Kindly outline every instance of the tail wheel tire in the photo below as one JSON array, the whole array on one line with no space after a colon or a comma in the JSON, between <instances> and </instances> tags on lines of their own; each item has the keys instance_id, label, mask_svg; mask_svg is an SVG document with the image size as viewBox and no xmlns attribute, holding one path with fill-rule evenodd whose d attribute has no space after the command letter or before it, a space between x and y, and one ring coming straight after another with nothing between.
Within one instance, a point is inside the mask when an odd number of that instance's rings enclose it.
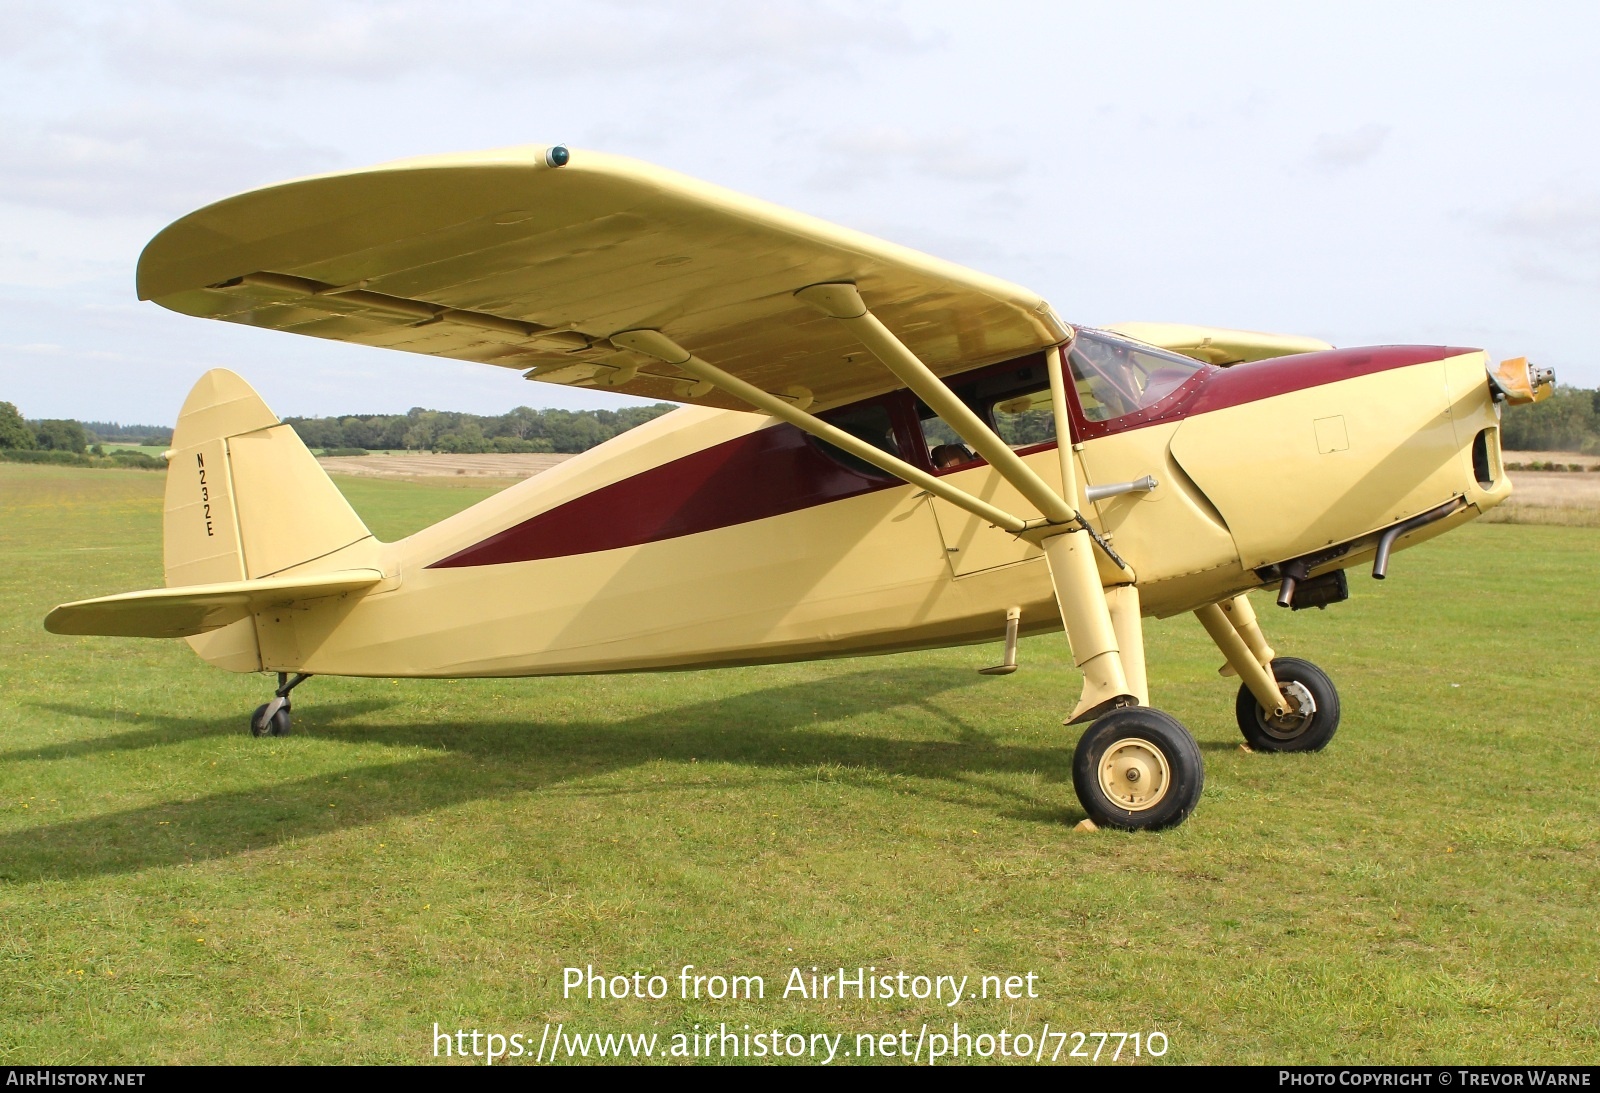
<instances>
[{"instance_id":1,"label":"tail wheel tire","mask_svg":"<svg viewBox=\"0 0 1600 1093\"><path fill-rule=\"evenodd\" d=\"M1111 711L1094 722L1078 741L1073 763L1074 785L1081 804L1095 824L1129 830L1153 830L1175 826L1187 818L1199 801L1203 787L1203 765L1198 745L1187 729L1172 716L1148 707L1128 707Z\"/></svg>"},{"instance_id":2,"label":"tail wheel tire","mask_svg":"<svg viewBox=\"0 0 1600 1093\"><path fill-rule=\"evenodd\" d=\"M291 717L288 707L280 707L264 724L264 716L269 704L264 704L256 708L250 719L250 730L252 737L268 736L281 737L289 734L291 727Z\"/></svg>"},{"instance_id":3,"label":"tail wheel tire","mask_svg":"<svg viewBox=\"0 0 1600 1093\"><path fill-rule=\"evenodd\" d=\"M1309 752L1323 750L1335 734L1340 720L1340 705L1337 691L1328 675L1311 662L1282 656L1272 661L1272 672L1284 693L1296 703L1297 710L1280 718L1271 716L1245 686L1241 686L1236 703L1236 718L1241 731L1252 750L1272 752Z\"/></svg>"}]
</instances>

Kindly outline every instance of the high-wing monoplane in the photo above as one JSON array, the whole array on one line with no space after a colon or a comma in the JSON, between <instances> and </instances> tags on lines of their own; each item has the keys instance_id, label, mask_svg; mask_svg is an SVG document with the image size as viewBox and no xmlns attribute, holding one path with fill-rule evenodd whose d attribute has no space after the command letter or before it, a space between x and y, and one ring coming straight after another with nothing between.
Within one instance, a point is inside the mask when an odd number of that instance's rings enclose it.
<instances>
[{"instance_id":1,"label":"high-wing monoplane","mask_svg":"<svg viewBox=\"0 0 1600 1093\"><path fill-rule=\"evenodd\" d=\"M248 721L257 736L290 730L290 692L311 675L477 677L710 668L1007 640L999 675L1015 669L1018 634L1064 630L1084 684L1066 722L1086 725L1074 752L1074 788L1094 821L1130 829L1179 824L1201 796L1202 756L1187 728L1149 703L1141 617L1194 613L1240 683L1235 716L1254 750L1318 751L1339 727L1340 696L1323 670L1270 648L1246 593L1265 588L1282 608L1322 607L1346 598L1351 567L1384 577L1393 552L1474 519L1510 493L1499 450L1499 405L1548 395L1550 372L1462 347L1406 345L1338 349L1315 339L1149 322L1099 330L1071 325L1025 288L631 159L552 146L416 159L283 183L223 200L178 220L151 240L138 263L138 295L184 314L492 365L532 379L686 404L398 543L376 540L297 437L236 374L207 372L183 404L168 457L164 526L166 587L61 605L45 621L55 633L183 637L206 662L235 672L277 672L278 688Z\"/></svg>"}]
</instances>

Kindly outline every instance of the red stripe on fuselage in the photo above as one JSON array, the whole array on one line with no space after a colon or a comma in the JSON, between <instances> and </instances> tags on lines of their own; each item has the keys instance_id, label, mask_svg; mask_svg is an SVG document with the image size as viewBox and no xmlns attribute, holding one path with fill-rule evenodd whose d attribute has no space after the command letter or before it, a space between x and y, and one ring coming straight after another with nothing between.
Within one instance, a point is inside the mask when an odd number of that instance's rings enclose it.
<instances>
[{"instance_id":1,"label":"red stripe on fuselage","mask_svg":"<svg viewBox=\"0 0 1600 1093\"><path fill-rule=\"evenodd\" d=\"M1404 345L1343 349L1274 358L1226 368L1208 380L1194 400L1184 407L1182 416L1195 416L1277 395L1333 383L1392 369L1446 359L1477 350L1459 347Z\"/></svg>"},{"instance_id":2,"label":"red stripe on fuselage","mask_svg":"<svg viewBox=\"0 0 1600 1093\"><path fill-rule=\"evenodd\" d=\"M599 488L538 515L433 564L428 569L501 564L595 552L663 540L767 518L902 484L898 479L874 479L848 469L822 453L801 430L782 423L733 439Z\"/></svg>"},{"instance_id":3,"label":"red stripe on fuselage","mask_svg":"<svg viewBox=\"0 0 1600 1093\"><path fill-rule=\"evenodd\" d=\"M709 448L602 487L535 516L427 567L448 568L502 564L597 552L684 536L772 517L903 484L899 479L876 479L846 468L822 452L799 428L778 424ZM1278 395L1388 370L1443 359L1475 350L1438 346L1385 346L1296 355L1237 365L1213 372L1191 393L1164 412L1138 422L1079 423L1087 439L1212 412ZM1048 443L1029 450L1049 450Z\"/></svg>"}]
</instances>

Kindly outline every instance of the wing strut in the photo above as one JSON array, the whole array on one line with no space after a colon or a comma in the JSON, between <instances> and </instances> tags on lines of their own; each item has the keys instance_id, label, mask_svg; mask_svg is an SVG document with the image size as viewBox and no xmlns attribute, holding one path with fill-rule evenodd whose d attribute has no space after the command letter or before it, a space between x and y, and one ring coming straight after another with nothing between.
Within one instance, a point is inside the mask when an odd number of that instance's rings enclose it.
<instances>
[{"instance_id":1,"label":"wing strut","mask_svg":"<svg viewBox=\"0 0 1600 1093\"><path fill-rule=\"evenodd\" d=\"M1057 493L870 311L853 283L815 284L796 293L797 297L848 327L858 340L1018 491L1043 514L1045 524L1032 535L1045 552L1063 622L1076 663L1085 676L1082 696L1068 723L1091 720L1109 709L1144 702L1142 646L1135 575L1096 535L1067 498L1078 497L1059 345L1046 352L1062 475L1062 493ZM1128 578L1110 597L1102 584L1093 553L1098 544Z\"/></svg>"},{"instance_id":2,"label":"wing strut","mask_svg":"<svg viewBox=\"0 0 1600 1093\"><path fill-rule=\"evenodd\" d=\"M1043 515L1030 521L997 508L825 422L797 406L701 360L657 330L626 330L610 337L612 344L665 362L953 504L1015 534L1026 533L1044 549L1075 664L1084 672L1084 690L1068 723L1091 720L1110 708L1146 702L1138 601L1133 572L1110 549L1106 551L1127 579L1109 595L1101 582L1094 552L1099 541L1079 512L1034 471L869 311L853 284L827 284L800 290L797 297L850 327L858 339ZM1072 458L1060 349L1054 346L1047 356L1065 497L1079 496Z\"/></svg>"},{"instance_id":3,"label":"wing strut","mask_svg":"<svg viewBox=\"0 0 1600 1093\"><path fill-rule=\"evenodd\" d=\"M844 324L858 340L960 436L976 452L1020 492L1052 525L1077 522L1077 513L922 362L866 306L854 284L817 284L796 292L796 297Z\"/></svg>"}]
</instances>

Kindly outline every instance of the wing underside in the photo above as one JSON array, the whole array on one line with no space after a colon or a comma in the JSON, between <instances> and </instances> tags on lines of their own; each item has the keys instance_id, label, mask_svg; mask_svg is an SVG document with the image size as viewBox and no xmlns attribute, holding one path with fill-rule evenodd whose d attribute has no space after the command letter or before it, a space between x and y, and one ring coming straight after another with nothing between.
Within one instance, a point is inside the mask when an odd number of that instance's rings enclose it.
<instances>
[{"instance_id":1,"label":"wing underside","mask_svg":"<svg viewBox=\"0 0 1600 1093\"><path fill-rule=\"evenodd\" d=\"M140 260L139 295L183 313L362 344L480 362L525 372L531 379L611 389L632 395L742 409L748 406L668 365L612 347L609 336L632 329L661 329L696 355L763 390L823 406L859 399L898 385L840 326L793 297L797 290L819 283L854 282L879 317L939 375L1021 355L1065 339L1067 331L1044 301L1023 288L899 246L633 160L577 151L565 167L548 167L543 147L420 159L290 182L224 200L177 221L152 240Z\"/></svg>"}]
</instances>

